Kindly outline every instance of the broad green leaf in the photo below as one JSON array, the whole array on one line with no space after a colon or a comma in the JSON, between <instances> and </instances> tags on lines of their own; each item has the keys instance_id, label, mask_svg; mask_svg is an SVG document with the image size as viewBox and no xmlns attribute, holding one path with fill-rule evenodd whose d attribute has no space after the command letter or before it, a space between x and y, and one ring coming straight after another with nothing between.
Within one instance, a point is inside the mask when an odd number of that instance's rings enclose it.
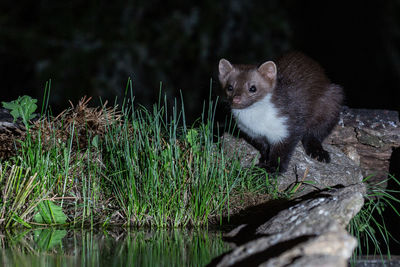
<instances>
[{"instance_id":1,"label":"broad green leaf","mask_svg":"<svg viewBox=\"0 0 400 267\"><path fill-rule=\"evenodd\" d=\"M19 109L15 109L10 112L10 113L13 117L14 118L14 122L20 117L23 115L17 110Z\"/></svg>"},{"instance_id":2,"label":"broad green leaf","mask_svg":"<svg viewBox=\"0 0 400 267\"><path fill-rule=\"evenodd\" d=\"M22 118L25 125L28 129L28 121L36 116L33 114L37 108L36 104L37 100L30 97L31 96L23 95L25 96L21 96L17 99L10 102L2 102L3 107L10 110L10 114L14 117L14 123L18 118Z\"/></svg>"},{"instance_id":3,"label":"broad green leaf","mask_svg":"<svg viewBox=\"0 0 400 267\"><path fill-rule=\"evenodd\" d=\"M48 200L47 200L40 202L36 208L37 212L34 217L35 222L45 224L63 224L65 223L67 218L65 214L63 212L61 207Z\"/></svg>"}]
</instances>

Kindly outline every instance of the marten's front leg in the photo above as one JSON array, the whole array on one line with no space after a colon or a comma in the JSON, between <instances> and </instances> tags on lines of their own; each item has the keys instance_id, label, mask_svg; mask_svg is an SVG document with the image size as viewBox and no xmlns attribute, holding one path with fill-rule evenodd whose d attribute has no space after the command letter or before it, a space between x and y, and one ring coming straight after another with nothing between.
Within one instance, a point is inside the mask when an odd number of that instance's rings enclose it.
<instances>
[{"instance_id":1,"label":"marten's front leg","mask_svg":"<svg viewBox=\"0 0 400 267\"><path fill-rule=\"evenodd\" d=\"M270 147L269 157L267 162L265 168L268 172L273 173L277 172L280 173L286 172L291 157L295 148L295 147L299 141L296 137L296 139L287 138L289 139L284 140L284 142L280 142L275 144L272 144Z\"/></svg>"}]
</instances>

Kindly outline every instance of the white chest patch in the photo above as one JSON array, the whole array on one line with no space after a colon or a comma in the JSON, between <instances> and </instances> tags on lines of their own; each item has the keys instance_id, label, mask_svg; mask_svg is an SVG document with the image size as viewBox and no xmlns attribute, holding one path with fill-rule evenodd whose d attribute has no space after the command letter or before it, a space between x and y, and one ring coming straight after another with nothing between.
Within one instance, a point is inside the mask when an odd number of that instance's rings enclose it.
<instances>
[{"instance_id":1,"label":"white chest patch","mask_svg":"<svg viewBox=\"0 0 400 267\"><path fill-rule=\"evenodd\" d=\"M239 128L251 137L255 138L260 137L266 137L269 142L273 144L281 141L288 136L288 128L286 124L288 118L284 117L278 117L278 110L271 101L271 95L269 94L261 100L244 109L232 109L232 112L237 122Z\"/></svg>"}]
</instances>

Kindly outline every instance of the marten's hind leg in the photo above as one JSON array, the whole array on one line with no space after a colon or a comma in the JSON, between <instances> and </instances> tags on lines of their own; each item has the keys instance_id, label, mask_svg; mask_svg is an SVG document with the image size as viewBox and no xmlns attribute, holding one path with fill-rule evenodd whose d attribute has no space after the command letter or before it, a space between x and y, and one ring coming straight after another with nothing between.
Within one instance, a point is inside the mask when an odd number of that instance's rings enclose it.
<instances>
[{"instance_id":1,"label":"marten's hind leg","mask_svg":"<svg viewBox=\"0 0 400 267\"><path fill-rule=\"evenodd\" d=\"M306 154L313 158L317 159L319 161L329 163L330 159L329 153L323 149L322 145L322 141L328 136L336 124L338 116L333 116L336 114L331 114L331 118L328 117L321 119L319 124L314 124L304 135L302 139L302 143L305 150Z\"/></svg>"},{"instance_id":2,"label":"marten's hind leg","mask_svg":"<svg viewBox=\"0 0 400 267\"><path fill-rule=\"evenodd\" d=\"M316 105L313 118L310 122L307 130L302 139L302 143L308 155L320 161L330 163L330 158L329 153L323 149L322 144L323 140L327 137L338 122L341 108L341 104L343 96L342 88L339 86L334 84L330 84L325 92Z\"/></svg>"}]
</instances>

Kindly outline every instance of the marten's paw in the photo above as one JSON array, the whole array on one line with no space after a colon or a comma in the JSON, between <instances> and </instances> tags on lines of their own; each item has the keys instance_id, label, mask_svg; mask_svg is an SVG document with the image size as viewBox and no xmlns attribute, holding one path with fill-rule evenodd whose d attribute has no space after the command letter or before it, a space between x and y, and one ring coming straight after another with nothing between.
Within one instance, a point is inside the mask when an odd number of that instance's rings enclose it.
<instances>
[{"instance_id":1,"label":"marten's paw","mask_svg":"<svg viewBox=\"0 0 400 267\"><path fill-rule=\"evenodd\" d=\"M265 170L270 174L281 174L285 172L286 170L283 165L278 166L276 165L263 162L260 161L256 166L257 167L261 168Z\"/></svg>"},{"instance_id":2,"label":"marten's paw","mask_svg":"<svg viewBox=\"0 0 400 267\"><path fill-rule=\"evenodd\" d=\"M302 141L306 154L315 159L321 162L329 163L330 161L330 157L329 153L325 150L323 148L320 141L318 141L315 137L305 136Z\"/></svg>"},{"instance_id":3,"label":"marten's paw","mask_svg":"<svg viewBox=\"0 0 400 267\"><path fill-rule=\"evenodd\" d=\"M330 156L328 152L321 147L322 148L315 148L311 150L307 151L306 151L309 156L321 162L329 163L330 161Z\"/></svg>"}]
</instances>

